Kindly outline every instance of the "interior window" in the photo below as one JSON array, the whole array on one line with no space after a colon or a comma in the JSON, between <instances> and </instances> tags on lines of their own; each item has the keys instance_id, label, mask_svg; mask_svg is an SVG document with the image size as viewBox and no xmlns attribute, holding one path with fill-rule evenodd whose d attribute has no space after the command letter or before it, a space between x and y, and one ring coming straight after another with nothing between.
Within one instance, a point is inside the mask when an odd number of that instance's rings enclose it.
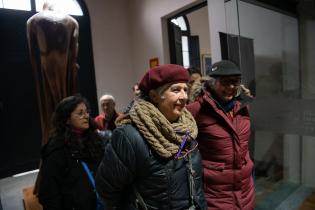
<instances>
[{"instance_id":1,"label":"interior window","mask_svg":"<svg viewBox=\"0 0 315 210\"><path fill-rule=\"evenodd\" d=\"M61 0L51 0L50 3L54 5L54 10L66 13L71 15L82 16L84 15L80 6L76 0L69 0L65 1ZM0 8L9 9L22 10L27 11L31 11L31 1L29 0L0 0ZM37 12L42 11L43 5L46 0L35 0L35 4L36 10Z\"/></svg>"},{"instance_id":2,"label":"interior window","mask_svg":"<svg viewBox=\"0 0 315 210\"><path fill-rule=\"evenodd\" d=\"M1 0L0 3L0 8L11 9L20 10L31 11L31 5L30 0Z\"/></svg>"},{"instance_id":3,"label":"interior window","mask_svg":"<svg viewBox=\"0 0 315 210\"><path fill-rule=\"evenodd\" d=\"M82 16L83 14L83 13L80 6L76 0L68 0L66 1L62 0L51 0L50 3L52 3L54 7L54 10L66 13L72 15ZM45 1L48 1L46 0L35 0L36 8L36 10L37 12L42 11L42 8Z\"/></svg>"},{"instance_id":4,"label":"interior window","mask_svg":"<svg viewBox=\"0 0 315 210\"><path fill-rule=\"evenodd\" d=\"M182 31L187 31L187 28L186 23L183 17L181 16L175 19L172 19L171 21L180 27Z\"/></svg>"},{"instance_id":5,"label":"interior window","mask_svg":"<svg viewBox=\"0 0 315 210\"><path fill-rule=\"evenodd\" d=\"M182 36L182 47L183 61L183 65L186 69L187 68L190 66L189 57L188 39L188 37L186 36Z\"/></svg>"}]
</instances>

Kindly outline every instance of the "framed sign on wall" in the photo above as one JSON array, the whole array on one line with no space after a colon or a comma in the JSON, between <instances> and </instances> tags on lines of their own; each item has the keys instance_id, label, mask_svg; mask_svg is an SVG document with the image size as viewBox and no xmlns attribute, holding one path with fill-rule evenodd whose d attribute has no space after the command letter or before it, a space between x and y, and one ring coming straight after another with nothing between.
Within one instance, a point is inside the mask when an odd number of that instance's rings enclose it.
<instances>
[{"instance_id":1,"label":"framed sign on wall","mask_svg":"<svg viewBox=\"0 0 315 210\"><path fill-rule=\"evenodd\" d=\"M149 64L150 68L153 68L159 65L159 60L156 56L155 58L151 58L149 61Z\"/></svg>"}]
</instances>

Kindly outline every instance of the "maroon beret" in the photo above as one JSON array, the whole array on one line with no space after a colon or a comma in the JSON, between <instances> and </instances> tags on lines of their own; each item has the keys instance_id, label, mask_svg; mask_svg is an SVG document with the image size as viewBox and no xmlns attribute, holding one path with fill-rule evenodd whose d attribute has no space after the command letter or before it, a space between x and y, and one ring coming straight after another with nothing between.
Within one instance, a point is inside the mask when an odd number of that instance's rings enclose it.
<instances>
[{"instance_id":1,"label":"maroon beret","mask_svg":"<svg viewBox=\"0 0 315 210\"><path fill-rule=\"evenodd\" d=\"M171 64L165 64L153 68L147 71L145 75L144 75L139 84L139 88L142 92L147 93L151 90L159 87L165 84L170 83L185 82L185 83L189 81L189 74L187 70L183 67L179 65Z\"/></svg>"}]
</instances>

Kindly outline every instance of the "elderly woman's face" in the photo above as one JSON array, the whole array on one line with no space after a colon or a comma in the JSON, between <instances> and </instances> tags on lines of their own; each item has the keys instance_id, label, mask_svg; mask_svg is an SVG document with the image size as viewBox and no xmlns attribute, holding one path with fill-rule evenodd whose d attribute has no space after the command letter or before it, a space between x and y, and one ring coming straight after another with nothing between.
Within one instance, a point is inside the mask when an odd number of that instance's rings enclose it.
<instances>
[{"instance_id":1,"label":"elderly woman's face","mask_svg":"<svg viewBox=\"0 0 315 210\"><path fill-rule=\"evenodd\" d=\"M69 125L74 128L82 130L85 130L89 128L89 113L85 104L83 103L81 103L77 105L77 106L71 114L69 119L68 122Z\"/></svg>"},{"instance_id":2,"label":"elderly woman's face","mask_svg":"<svg viewBox=\"0 0 315 210\"><path fill-rule=\"evenodd\" d=\"M183 108L185 107L188 98L187 96L187 92L188 88L186 83L175 83L171 85L165 85L168 87L161 93L156 92L158 91L153 91L150 95L151 98L156 105L160 112L165 116L168 121L173 122L175 121L181 116ZM162 89L163 91L163 86Z\"/></svg>"}]
</instances>

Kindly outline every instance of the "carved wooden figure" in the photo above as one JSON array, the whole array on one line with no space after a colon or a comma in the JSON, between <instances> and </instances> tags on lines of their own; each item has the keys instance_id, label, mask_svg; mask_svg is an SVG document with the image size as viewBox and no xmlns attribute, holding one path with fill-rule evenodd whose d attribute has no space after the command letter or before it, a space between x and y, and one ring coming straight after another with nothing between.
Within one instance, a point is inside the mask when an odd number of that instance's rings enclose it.
<instances>
[{"instance_id":1,"label":"carved wooden figure","mask_svg":"<svg viewBox=\"0 0 315 210\"><path fill-rule=\"evenodd\" d=\"M35 80L41 121L42 133L42 144L45 144L48 140L48 136L50 128L52 114L58 102L62 99L78 92L78 83L77 72L79 67L76 62L78 50L78 44L79 26L76 20L69 15L50 10L49 6L45 4L44 5L43 11L36 14L29 18L27 22L27 35L33 73Z\"/></svg>"}]
</instances>

